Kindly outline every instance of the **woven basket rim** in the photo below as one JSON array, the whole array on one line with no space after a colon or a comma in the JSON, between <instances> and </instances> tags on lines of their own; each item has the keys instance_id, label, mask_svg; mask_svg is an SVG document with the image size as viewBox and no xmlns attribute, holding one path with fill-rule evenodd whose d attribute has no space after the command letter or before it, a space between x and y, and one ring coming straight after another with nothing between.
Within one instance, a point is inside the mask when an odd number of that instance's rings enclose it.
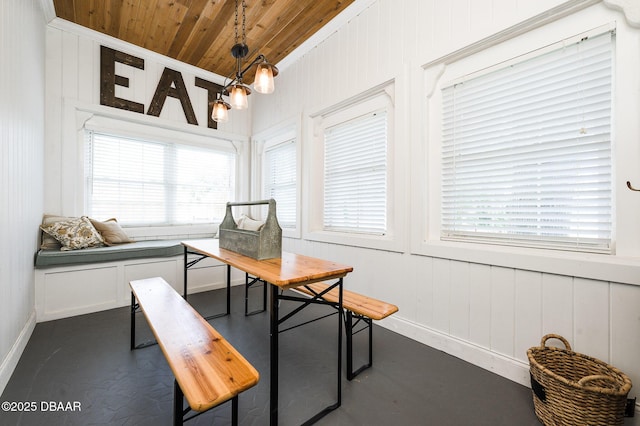
<instances>
[{"instance_id":1,"label":"woven basket rim","mask_svg":"<svg viewBox=\"0 0 640 426\"><path fill-rule=\"evenodd\" d=\"M535 366L540 369L543 373L548 375L557 380L575 389L591 391L609 395L620 396L627 395L631 389L632 385L630 378L619 369L609 364L594 357L574 351L555 347L542 346L532 347L527 350L527 355L531 367ZM589 360L594 362L619 375L623 379L624 383L620 388L606 388L595 386L586 386L580 385L576 382L559 375L537 361L534 356L534 352L541 352L543 351L559 351L564 353L568 356L572 356Z\"/></svg>"}]
</instances>

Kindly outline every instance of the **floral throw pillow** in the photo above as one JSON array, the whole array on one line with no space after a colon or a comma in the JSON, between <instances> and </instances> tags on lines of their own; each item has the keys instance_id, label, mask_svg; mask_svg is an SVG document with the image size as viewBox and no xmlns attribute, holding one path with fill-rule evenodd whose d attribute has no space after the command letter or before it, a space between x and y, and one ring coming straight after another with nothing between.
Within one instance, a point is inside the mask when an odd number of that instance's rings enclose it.
<instances>
[{"instance_id":1,"label":"floral throw pillow","mask_svg":"<svg viewBox=\"0 0 640 426\"><path fill-rule=\"evenodd\" d=\"M40 226L42 230L56 239L62 244L61 250L71 250L101 246L105 243L100 233L94 227L86 216L78 218L73 218L63 221L56 222Z\"/></svg>"},{"instance_id":2,"label":"floral throw pillow","mask_svg":"<svg viewBox=\"0 0 640 426\"><path fill-rule=\"evenodd\" d=\"M60 242L50 235L42 231L40 248L45 250L51 249L60 250L61 246ZM43 216L42 227L56 222L65 221L73 218L69 217L56 215L46 214Z\"/></svg>"}]
</instances>

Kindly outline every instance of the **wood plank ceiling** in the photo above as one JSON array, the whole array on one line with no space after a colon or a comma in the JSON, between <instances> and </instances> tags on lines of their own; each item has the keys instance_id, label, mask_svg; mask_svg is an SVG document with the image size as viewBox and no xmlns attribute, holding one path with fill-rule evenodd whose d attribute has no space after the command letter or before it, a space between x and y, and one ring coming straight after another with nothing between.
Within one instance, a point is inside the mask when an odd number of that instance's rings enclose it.
<instances>
[{"instance_id":1,"label":"wood plank ceiling","mask_svg":"<svg viewBox=\"0 0 640 426\"><path fill-rule=\"evenodd\" d=\"M145 48L225 77L233 73L236 65L230 51L235 42L235 0L53 0L56 16L63 19ZM355 0L246 0L246 41L251 51L245 59L250 62L258 53L263 53L272 64L276 64L353 2ZM245 77L246 84L253 82L253 74L248 72ZM238 22L242 27L242 12L240 7Z\"/></svg>"}]
</instances>

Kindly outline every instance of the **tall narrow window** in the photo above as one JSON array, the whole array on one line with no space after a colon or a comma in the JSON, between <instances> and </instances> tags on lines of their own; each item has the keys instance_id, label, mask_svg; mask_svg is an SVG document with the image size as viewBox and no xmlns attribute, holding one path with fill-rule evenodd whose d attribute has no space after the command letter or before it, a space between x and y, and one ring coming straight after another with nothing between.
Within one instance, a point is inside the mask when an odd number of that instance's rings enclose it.
<instances>
[{"instance_id":1,"label":"tall narrow window","mask_svg":"<svg viewBox=\"0 0 640 426\"><path fill-rule=\"evenodd\" d=\"M187 145L140 140L102 134L87 131L85 163L87 214L99 218L117 217L123 225L175 225L220 222L224 216L226 202L234 199L235 189L235 153Z\"/></svg>"},{"instance_id":2,"label":"tall narrow window","mask_svg":"<svg viewBox=\"0 0 640 426\"><path fill-rule=\"evenodd\" d=\"M277 218L281 227L286 228L296 228L297 206L297 172L297 166L296 145L294 139L289 141L270 147L265 150L264 161L264 193L266 198L272 198L276 200Z\"/></svg>"},{"instance_id":3,"label":"tall narrow window","mask_svg":"<svg viewBox=\"0 0 640 426\"><path fill-rule=\"evenodd\" d=\"M582 40L458 83L443 89L442 224L442 238L447 239L602 252L610 252L612 245L612 209L611 114L613 34L609 32Z\"/></svg>"},{"instance_id":4,"label":"tall narrow window","mask_svg":"<svg viewBox=\"0 0 640 426\"><path fill-rule=\"evenodd\" d=\"M387 110L379 110L326 128L324 136L324 230L385 234L387 229Z\"/></svg>"}]
</instances>

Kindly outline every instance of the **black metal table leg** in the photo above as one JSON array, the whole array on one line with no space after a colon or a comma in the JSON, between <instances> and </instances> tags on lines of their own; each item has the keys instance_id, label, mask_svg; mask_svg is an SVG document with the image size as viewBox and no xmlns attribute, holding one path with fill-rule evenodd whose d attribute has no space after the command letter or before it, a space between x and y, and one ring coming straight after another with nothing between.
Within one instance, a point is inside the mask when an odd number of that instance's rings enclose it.
<instances>
[{"instance_id":1,"label":"black metal table leg","mask_svg":"<svg viewBox=\"0 0 640 426\"><path fill-rule=\"evenodd\" d=\"M187 281L188 273L187 275L188 267L188 250L186 246L184 246L184 260L183 281L183 297L186 301L187 299L187 290L188 286Z\"/></svg>"},{"instance_id":2,"label":"black metal table leg","mask_svg":"<svg viewBox=\"0 0 640 426\"><path fill-rule=\"evenodd\" d=\"M350 310L346 312L345 329L346 337L347 369L347 379L350 380L354 377L353 372L353 314Z\"/></svg>"},{"instance_id":3,"label":"black metal table leg","mask_svg":"<svg viewBox=\"0 0 640 426\"><path fill-rule=\"evenodd\" d=\"M227 267L226 276L226 292L227 290L226 299L226 314L229 315L231 310L231 297L230 293L231 281L231 265L227 264L226 267Z\"/></svg>"},{"instance_id":4,"label":"black metal table leg","mask_svg":"<svg viewBox=\"0 0 640 426\"><path fill-rule=\"evenodd\" d=\"M270 426L277 426L278 422L278 337L278 327L279 321L278 302L278 287L274 285L271 285L270 327Z\"/></svg>"},{"instance_id":5,"label":"black metal table leg","mask_svg":"<svg viewBox=\"0 0 640 426\"><path fill-rule=\"evenodd\" d=\"M264 312L266 311L267 307L267 285L266 281L260 279L260 278L252 276L245 272L245 316L249 316ZM256 284L262 284L263 293L262 308L251 311L249 311L249 290Z\"/></svg>"},{"instance_id":6,"label":"black metal table leg","mask_svg":"<svg viewBox=\"0 0 640 426\"><path fill-rule=\"evenodd\" d=\"M338 308L339 312L338 319L338 357L337 386L338 400L335 408L341 407L341 401L342 389L341 385L342 377L342 324L344 312L343 309L343 280L341 277L339 280L339 301Z\"/></svg>"},{"instance_id":7,"label":"black metal table leg","mask_svg":"<svg viewBox=\"0 0 640 426\"><path fill-rule=\"evenodd\" d=\"M192 267L204 259L208 258L208 256L198 252L188 250L187 246L185 246L184 255L184 273L183 280L184 284L183 293L183 298L187 301L188 283L188 269ZM226 263L226 310L225 312L204 317L204 319L208 321L214 318L230 315L231 309L231 296L230 292L231 282L231 266ZM199 256L199 257L188 262L188 254L193 254Z\"/></svg>"},{"instance_id":8,"label":"black metal table leg","mask_svg":"<svg viewBox=\"0 0 640 426\"><path fill-rule=\"evenodd\" d=\"M232 398L232 426L238 426L238 397L236 394L236 396Z\"/></svg>"},{"instance_id":9,"label":"black metal table leg","mask_svg":"<svg viewBox=\"0 0 640 426\"><path fill-rule=\"evenodd\" d=\"M130 350L134 350L135 348L135 331L136 327L135 320L136 309L135 296L133 292L131 294L131 303L130 322L131 320L130 329L131 327L130 336Z\"/></svg>"},{"instance_id":10,"label":"black metal table leg","mask_svg":"<svg viewBox=\"0 0 640 426\"><path fill-rule=\"evenodd\" d=\"M339 290L339 295L337 308L338 314L338 340L337 363L337 402L327 407L302 424L305 426L313 424L330 412L340 407L341 406L342 386L341 387L342 379L342 325L344 312L343 311L343 280L341 277L337 283Z\"/></svg>"}]
</instances>

